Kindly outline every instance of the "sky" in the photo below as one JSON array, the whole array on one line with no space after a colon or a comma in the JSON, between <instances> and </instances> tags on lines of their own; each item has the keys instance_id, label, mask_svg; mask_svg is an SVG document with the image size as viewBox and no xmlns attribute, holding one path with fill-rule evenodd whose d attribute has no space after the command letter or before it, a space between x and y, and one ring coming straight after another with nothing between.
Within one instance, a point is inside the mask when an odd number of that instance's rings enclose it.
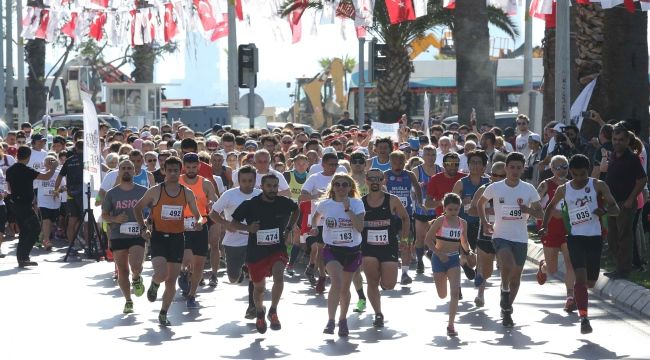
<instances>
[{"instance_id":1,"label":"sky","mask_svg":"<svg viewBox=\"0 0 650 360\"><path fill-rule=\"evenodd\" d=\"M274 28L270 23L262 21L248 23L244 22L237 22L237 32L238 44L255 43L259 50L259 60L258 86L255 91L263 98L266 106L273 106L283 109L290 108L291 102L289 94L293 92L295 77L312 77L320 71L318 59L348 56L358 59L358 43L352 22L347 20L343 29L338 18L335 25L316 25L307 21L303 21L302 41L291 45L291 35L288 24L283 22ZM198 35L190 35L179 43L179 52L160 58L156 64L155 81L166 84L166 94L168 98L190 98L193 105L207 105L227 102L227 37L214 42L208 42ZM533 45L540 45L543 37L544 23L534 18ZM513 18L519 26L521 35L515 44L509 43L514 48L523 42L523 11ZM50 66L57 60L62 50L49 47L46 63ZM432 60L436 51L430 50L417 57L416 61ZM124 50L120 49L108 49L106 58L117 57ZM490 28L490 37L508 37L498 29ZM128 75L132 69L126 66L121 69ZM241 89L240 96L249 90ZM291 83L291 88L286 87L287 82ZM306 13L302 20L308 17Z\"/></svg>"}]
</instances>

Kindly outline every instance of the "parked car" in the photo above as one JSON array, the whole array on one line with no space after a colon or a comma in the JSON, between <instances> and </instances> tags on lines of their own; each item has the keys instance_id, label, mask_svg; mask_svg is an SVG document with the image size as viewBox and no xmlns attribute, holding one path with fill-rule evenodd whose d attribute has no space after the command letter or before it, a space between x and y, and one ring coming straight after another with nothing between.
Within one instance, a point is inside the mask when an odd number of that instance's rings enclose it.
<instances>
[{"instance_id":1,"label":"parked car","mask_svg":"<svg viewBox=\"0 0 650 360\"><path fill-rule=\"evenodd\" d=\"M65 115L56 116L52 117L49 125L50 129L54 128L55 129L59 127L71 128L74 127L81 129L83 128L83 114L69 114ZM123 126L126 126L122 122L118 117L111 114L98 114L98 119L100 123L106 124L111 128L119 129ZM44 121L40 120L33 124L32 125L33 128L42 127L44 126L43 122Z\"/></svg>"},{"instance_id":2,"label":"parked car","mask_svg":"<svg viewBox=\"0 0 650 360\"><path fill-rule=\"evenodd\" d=\"M495 121L494 125L504 130L507 127L516 127L516 119L518 115L517 113L509 112L495 112ZM446 118L442 121L446 126L454 122L458 122L458 115L454 115ZM483 122L478 119L478 127Z\"/></svg>"}]
</instances>

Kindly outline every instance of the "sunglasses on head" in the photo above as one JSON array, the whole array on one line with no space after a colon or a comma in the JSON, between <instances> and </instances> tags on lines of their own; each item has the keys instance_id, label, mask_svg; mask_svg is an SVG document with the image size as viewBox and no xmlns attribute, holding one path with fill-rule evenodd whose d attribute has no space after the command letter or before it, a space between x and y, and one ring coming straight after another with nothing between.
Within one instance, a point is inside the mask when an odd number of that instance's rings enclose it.
<instances>
[{"instance_id":1,"label":"sunglasses on head","mask_svg":"<svg viewBox=\"0 0 650 360\"><path fill-rule=\"evenodd\" d=\"M562 164L564 165L560 165L553 168L557 171L562 170L567 170L568 168L568 164Z\"/></svg>"},{"instance_id":2,"label":"sunglasses on head","mask_svg":"<svg viewBox=\"0 0 650 360\"><path fill-rule=\"evenodd\" d=\"M339 188L337 187L347 188L351 185L350 184L346 182L336 182L332 184L335 186L333 187L335 187Z\"/></svg>"},{"instance_id":3,"label":"sunglasses on head","mask_svg":"<svg viewBox=\"0 0 650 360\"><path fill-rule=\"evenodd\" d=\"M365 178L369 181L376 182L378 182L383 181L383 177L377 176L369 176Z\"/></svg>"}]
</instances>

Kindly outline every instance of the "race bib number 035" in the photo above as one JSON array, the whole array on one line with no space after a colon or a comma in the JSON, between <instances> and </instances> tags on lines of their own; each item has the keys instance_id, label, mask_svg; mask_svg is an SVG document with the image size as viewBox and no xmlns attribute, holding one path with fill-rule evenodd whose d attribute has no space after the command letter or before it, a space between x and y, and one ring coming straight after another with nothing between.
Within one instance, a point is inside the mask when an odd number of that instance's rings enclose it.
<instances>
[{"instance_id":1,"label":"race bib number 035","mask_svg":"<svg viewBox=\"0 0 650 360\"><path fill-rule=\"evenodd\" d=\"M591 212L587 206L581 206L583 207L576 208L569 211L569 216L571 225L574 226L583 223L591 221L593 218Z\"/></svg>"}]
</instances>

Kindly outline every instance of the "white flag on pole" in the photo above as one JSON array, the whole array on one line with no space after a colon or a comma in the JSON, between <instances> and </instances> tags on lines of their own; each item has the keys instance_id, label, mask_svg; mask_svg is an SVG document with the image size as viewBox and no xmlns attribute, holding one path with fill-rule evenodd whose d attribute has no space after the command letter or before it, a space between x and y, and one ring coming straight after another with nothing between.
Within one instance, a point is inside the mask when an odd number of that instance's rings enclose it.
<instances>
[{"instance_id":1,"label":"white flag on pole","mask_svg":"<svg viewBox=\"0 0 650 360\"><path fill-rule=\"evenodd\" d=\"M91 199L96 195L99 190L101 182L100 173L100 145L99 138L98 119L95 107L91 99L91 95L85 91L81 91L81 95L83 106L84 143L83 164L84 167L83 176L84 185L90 183L91 190L92 194ZM84 188L84 203L88 197L85 196L86 188ZM88 204L84 204L84 208L88 208Z\"/></svg>"},{"instance_id":2,"label":"white flag on pole","mask_svg":"<svg viewBox=\"0 0 650 360\"><path fill-rule=\"evenodd\" d=\"M423 124L423 128L424 134L428 137L430 136L429 131L430 106L429 97L427 92L425 92L424 97L424 109Z\"/></svg>"}]
</instances>

